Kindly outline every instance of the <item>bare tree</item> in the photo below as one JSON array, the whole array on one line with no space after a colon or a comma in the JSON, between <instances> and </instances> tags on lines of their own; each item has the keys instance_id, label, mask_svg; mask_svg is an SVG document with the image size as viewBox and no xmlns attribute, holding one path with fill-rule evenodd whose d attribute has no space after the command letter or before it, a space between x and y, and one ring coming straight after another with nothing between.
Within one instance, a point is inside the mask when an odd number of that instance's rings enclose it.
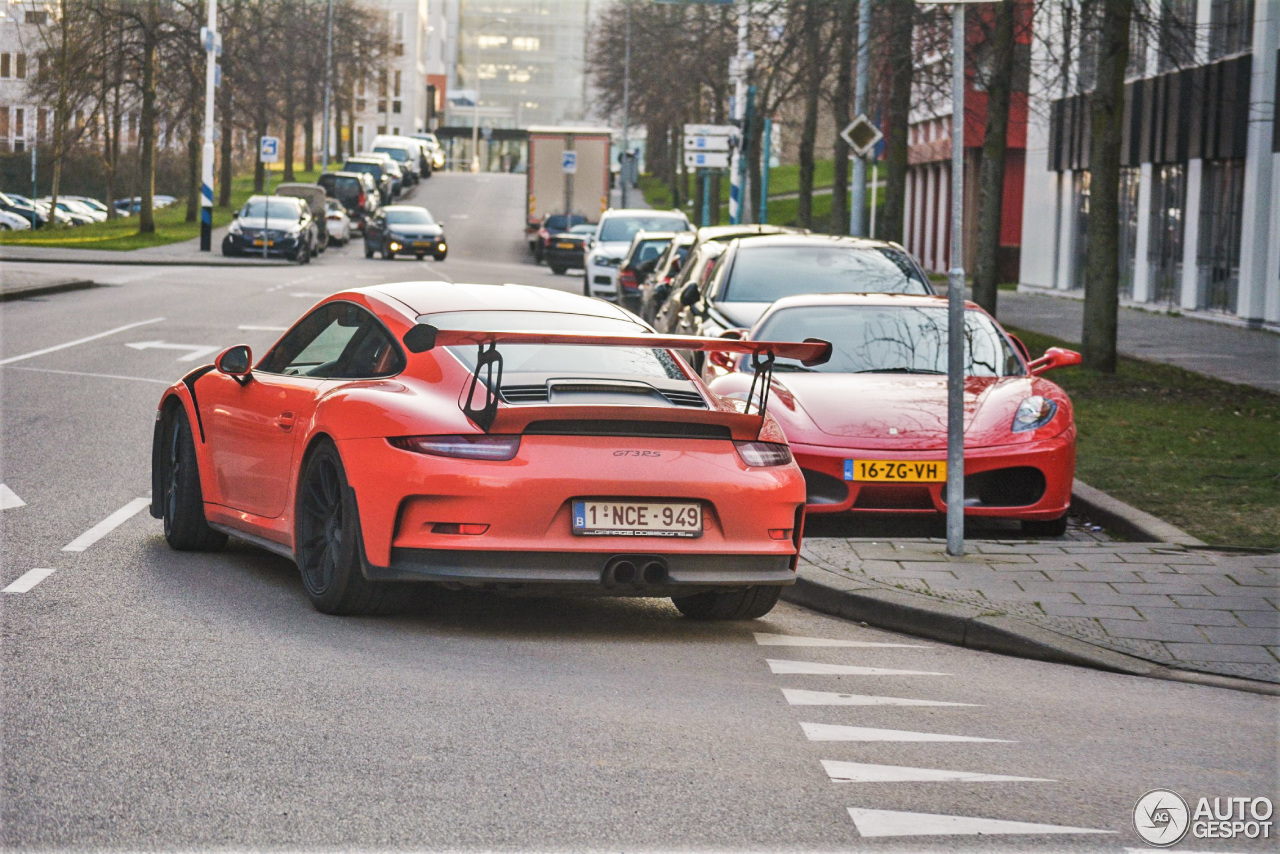
<instances>
[{"instance_id":1,"label":"bare tree","mask_svg":"<svg viewBox=\"0 0 1280 854\"><path fill-rule=\"evenodd\" d=\"M853 77L856 58L858 17L865 12L870 0L840 0L836 38L836 86L832 103L835 122L833 194L830 217L829 231L834 234L847 234L850 226L850 210L846 201L849 191L849 168L851 151L840 132L852 119ZM864 200L855 197L851 204L860 206Z\"/></svg>"},{"instance_id":2,"label":"bare tree","mask_svg":"<svg viewBox=\"0 0 1280 854\"><path fill-rule=\"evenodd\" d=\"M976 256L973 278L973 299L994 316L997 308L998 278L997 273L1004 197L1005 166L1010 106L1014 81L1017 41L1015 30L1015 18L1018 12L1018 0L1002 0L995 6L992 29L982 46L978 72L987 96L987 117L980 169Z\"/></svg>"},{"instance_id":3,"label":"bare tree","mask_svg":"<svg viewBox=\"0 0 1280 854\"><path fill-rule=\"evenodd\" d=\"M885 239L900 242L904 237L905 197L908 160L908 135L912 98L912 79L914 66L913 41L916 13L914 0L883 0L880 18L885 43L882 68L886 69L890 87L885 118L888 128L886 143L887 178L883 222L878 230Z\"/></svg>"}]
</instances>

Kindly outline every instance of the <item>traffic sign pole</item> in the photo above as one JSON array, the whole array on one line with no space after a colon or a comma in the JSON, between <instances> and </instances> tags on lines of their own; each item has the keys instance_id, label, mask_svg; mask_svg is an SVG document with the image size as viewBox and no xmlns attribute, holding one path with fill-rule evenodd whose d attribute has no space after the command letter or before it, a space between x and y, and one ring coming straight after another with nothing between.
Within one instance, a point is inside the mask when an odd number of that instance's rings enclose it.
<instances>
[{"instance_id":1,"label":"traffic sign pole","mask_svg":"<svg viewBox=\"0 0 1280 854\"><path fill-rule=\"evenodd\" d=\"M214 121L215 91L217 83L217 48L220 37L217 33L217 0L208 0L208 13L204 44L206 55L205 101L203 135L202 158L200 252L211 252L214 167Z\"/></svg>"},{"instance_id":2,"label":"traffic sign pole","mask_svg":"<svg viewBox=\"0 0 1280 854\"><path fill-rule=\"evenodd\" d=\"M855 113L859 116L864 116L867 110L868 93L870 24L871 14L871 0L863 0L858 7L859 21L857 57L857 71L855 89ZM866 163L863 157L855 155L851 165L853 169L851 182L852 202L850 209L849 234L856 236L869 236L864 219L864 207L866 199Z\"/></svg>"},{"instance_id":3,"label":"traffic sign pole","mask_svg":"<svg viewBox=\"0 0 1280 854\"><path fill-rule=\"evenodd\" d=\"M278 162L279 156L279 139L272 136L262 136L260 140L260 149L259 154L260 160L264 165L264 184L266 199L264 203L263 249L263 258L267 260L270 240L269 231L270 164Z\"/></svg>"}]
</instances>

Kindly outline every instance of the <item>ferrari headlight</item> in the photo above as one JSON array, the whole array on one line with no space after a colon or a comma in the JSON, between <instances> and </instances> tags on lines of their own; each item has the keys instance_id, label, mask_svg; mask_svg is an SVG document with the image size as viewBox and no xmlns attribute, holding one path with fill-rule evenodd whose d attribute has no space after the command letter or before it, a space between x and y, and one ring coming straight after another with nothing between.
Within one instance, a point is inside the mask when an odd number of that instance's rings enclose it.
<instances>
[{"instance_id":1,"label":"ferrari headlight","mask_svg":"<svg viewBox=\"0 0 1280 854\"><path fill-rule=\"evenodd\" d=\"M392 445L403 450L438 456L478 460L505 461L512 459L518 451L521 437L517 435L430 435L424 436L398 437L387 439Z\"/></svg>"},{"instance_id":2,"label":"ferrari headlight","mask_svg":"<svg viewBox=\"0 0 1280 854\"><path fill-rule=\"evenodd\" d=\"M1028 398L1019 405L1011 426L1012 432L1024 432L1037 429L1048 423L1055 416L1057 409L1057 403L1042 396L1037 395Z\"/></svg>"},{"instance_id":3,"label":"ferrari headlight","mask_svg":"<svg viewBox=\"0 0 1280 854\"><path fill-rule=\"evenodd\" d=\"M747 466L762 467L785 465L791 462L792 456L789 445L768 442L750 441L746 442L733 442L739 455Z\"/></svg>"}]
</instances>

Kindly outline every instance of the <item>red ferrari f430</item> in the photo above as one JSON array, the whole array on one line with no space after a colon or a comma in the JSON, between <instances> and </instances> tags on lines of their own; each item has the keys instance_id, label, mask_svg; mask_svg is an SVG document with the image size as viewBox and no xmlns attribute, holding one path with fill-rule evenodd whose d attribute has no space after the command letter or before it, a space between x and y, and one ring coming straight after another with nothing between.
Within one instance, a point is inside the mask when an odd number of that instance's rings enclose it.
<instances>
[{"instance_id":1,"label":"red ferrari f430","mask_svg":"<svg viewBox=\"0 0 1280 854\"><path fill-rule=\"evenodd\" d=\"M605 302L540 288L412 282L341 291L314 306L255 365L248 346L233 346L165 391L157 409L153 448L153 515L163 520L166 539L176 549L215 549L231 534L296 561L307 597L326 614L362 613L378 607L390 582L421 581L518 593L532 591L670 597L684 614L700 618L741 619L762 616L774 605L782 587L793 583L803 524L806 485L778 423L759 407L717 397L672 349L725 350L725 341L658 335L626 312ZM732 342L730 348L754 361L764 379L775 358L816 366L830 355L829 343Z\"/></svg>"}]
</instances>

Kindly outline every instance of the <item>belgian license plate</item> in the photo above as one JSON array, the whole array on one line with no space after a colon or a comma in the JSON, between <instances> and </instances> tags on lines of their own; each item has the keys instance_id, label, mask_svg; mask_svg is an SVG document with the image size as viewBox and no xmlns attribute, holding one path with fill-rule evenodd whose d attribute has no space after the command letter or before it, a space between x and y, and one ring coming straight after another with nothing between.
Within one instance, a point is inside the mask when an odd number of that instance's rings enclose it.
<instances>
[{"instance_id":1,"label":"belgian license plate","mask_svg":"<svg viewBox=\"0 0 1280 854\"><path fill-rule=\"evenodd\" d=\"M254 239L254 246L263 246L265 241L261 239ZM266 246L274 246L274 241L266 241Z\"/></svg>"},{"instance_id":2,"label":"belgian license plate","mask_svg":"<svg viewBox=\"0 0 1280 854\"><path fill-rule=\"evenodd\" d=\"M699 503L663 503L596 501L574 501L572 505L572 533L583 536L646 536L676 538L697 538L702 534L702 509Z\"/></svg>"},{"instance_id":3,"label":"belgian license plate","mask_svg":"<svg viewBox=\"0 0 1280 854\"><path fill-rule=\"evenodd\" d=\"M560 242L556 244L556 248L561 249L571 249L575 248L575 244L571 242Z\"/></svg>"},{"instance_id":4,"label":"belgian license plate","mask_svg":"<svg viewBox=\"0 0 1280 854\"><path fill-rule=\"evenodd\" d=\"M848 481L906 483L946 482L946 461L895 461L873 460L845 460L844 471L844 479Z\"/></svg>"}]
</instances>

